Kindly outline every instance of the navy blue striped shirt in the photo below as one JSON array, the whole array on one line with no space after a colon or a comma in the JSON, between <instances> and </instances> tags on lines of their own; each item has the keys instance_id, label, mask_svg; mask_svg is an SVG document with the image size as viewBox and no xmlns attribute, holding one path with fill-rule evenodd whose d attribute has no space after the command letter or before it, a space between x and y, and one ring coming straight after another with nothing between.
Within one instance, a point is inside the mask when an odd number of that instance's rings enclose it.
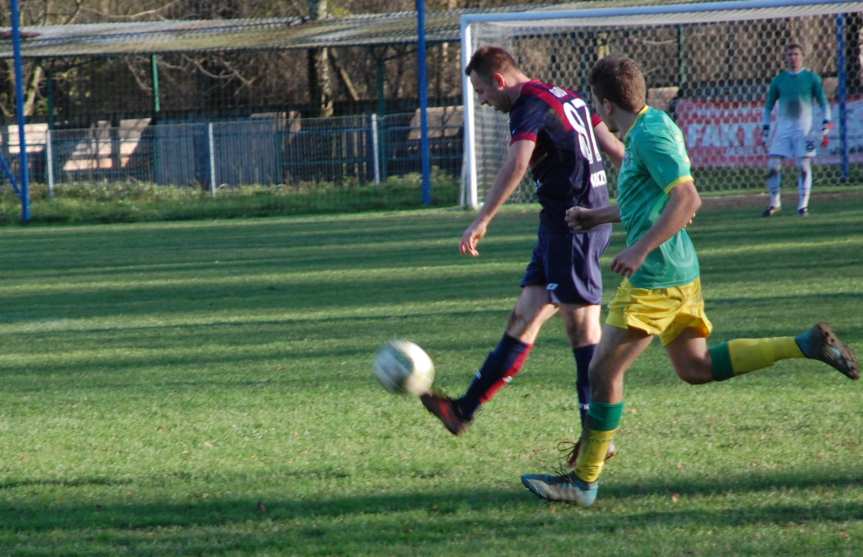
<instances>
[{"instance_id":1,"label":"navy blue striped shirt","mask_svg":"<svg viewBox=\"0 0 863 557\"><path fill-rule=\"evenodd\" d=\"M553 229L562 231L568 229L564 219L565 211L575 205L591 208L608 206L608 193L604 168L593 129L602 122L598 115L592 115L586 103L578 94L563 88L533 80L525 84L510 113L511 143L524 140L536 142L530 165L538 199L542 206L541 221Z\"/></svg>"}]
</instances>

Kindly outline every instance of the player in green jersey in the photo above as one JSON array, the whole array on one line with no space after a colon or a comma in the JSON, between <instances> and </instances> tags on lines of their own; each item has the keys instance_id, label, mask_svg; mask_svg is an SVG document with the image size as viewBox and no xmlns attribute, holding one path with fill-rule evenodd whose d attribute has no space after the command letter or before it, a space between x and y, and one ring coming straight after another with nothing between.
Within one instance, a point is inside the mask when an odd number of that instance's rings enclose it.
<instances>
[{"instance_id":1,"label":"player in green jersey","mask_svg":"<svg viewBox=\"0 0 863 557\"><path fill-rule=\"evenodd\" d=\"M770 196L769 206L761 214L765 217L772 216L781 210L781 165L783 159L793 159L798 170L798 204L797 211L800 216L807 216L812 183L812 159L815 155L817 143L827 146L831 112L825 95L820 77L810 70L803 68L803 48L797 43L787 45L785 53L786 69L771 81L763 116L763 135L765 144L769 144L768 174L767 183ZM819 105L822 117L818 135L813 132L814 103ZM770 139L771 116L774 106L778 103L779 107L774 132Z\"/></svg>"},{"instance_id":2,"label":"player in green jersey","mask_svg":"<svg viewBox=\"0 0 863 557\"><path fill-rule=\"evenodd\" d=\"M696 384L720 381L767 367L782 359L809 358L823 361L853 380L860 376L856 357L823 322L795 337L732 340L708 348L706 340L713 328L704 311L698 260L692 241L685 228L702 203L695 187L682 133L667 114L646 105L646 82L637 64L629 58L612 56L599 60L590 73L594 107L608 127L624 137L625 153L618 179L618 205L594 209L575 207L566 212L568 224L579 231L610 222L622 222L626 232L626 247L612 259L611 269L624 277L609 307L608 318L589 370L592 400L572 472L561 475L532 474L521 477L525 486L537 495L548 500L569 501L588 507L594 502L606 454L623 413L624 374L656 335L660 338L678 375L686 382Z\"/></svg>"}]
</instances>

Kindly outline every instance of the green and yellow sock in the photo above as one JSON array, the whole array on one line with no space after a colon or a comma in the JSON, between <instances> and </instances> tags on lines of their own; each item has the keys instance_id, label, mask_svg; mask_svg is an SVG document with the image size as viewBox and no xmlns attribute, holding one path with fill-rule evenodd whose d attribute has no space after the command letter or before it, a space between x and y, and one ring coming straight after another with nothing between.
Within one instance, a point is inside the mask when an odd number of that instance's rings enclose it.
<instances>
[{"instance_id":1,"label":"green and yellow sock","mask_svg":"<svg viewBox=\"0 0 863 557\"><path fill-rule=\"evenodd\" d=\"M794 337L778 337L759 339L736 339L711 347L709 351L711 357L713 378L717 381L721 381L753 371L768 367L780 360L805 357L801 351Z\"/></svg>"},{"instance_id":2,"label":"green and yellow sock","mask_svg":"<svg viewBox=\"0 0 863 557\"><path fill-rule=\"evenodd\" d=\"M581 480L588 483L596 482L602 471L608 448L618 428L624 408L623 402L617 403L608 403L591 401L587 422L587 427L584 433L575 468L575 474Z\"/></svg>"}]
</instances>

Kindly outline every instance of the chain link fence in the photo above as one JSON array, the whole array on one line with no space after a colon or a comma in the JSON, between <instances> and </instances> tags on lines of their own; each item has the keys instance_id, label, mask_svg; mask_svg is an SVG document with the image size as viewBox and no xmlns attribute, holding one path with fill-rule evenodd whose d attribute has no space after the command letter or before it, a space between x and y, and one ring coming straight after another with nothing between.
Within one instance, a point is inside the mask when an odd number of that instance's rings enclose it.
<instances>
[{"instance_id":1,"label":"chain link fence","mask_svg":"<svg viewBox=\"0 0 863 557\"><path fill-rule=\"evenodd\" d=\"M246 185L373 184L420 171L420 121L415 101L414 21L405 21L396 35L389 16L348 22L356 27L381 24L378 35L390 37L390 42L346 43L330 49L339 68L351 70L352 88L362 101L330 118L313 118L305 72L271 71L305 59L306 46L226 49L224 39L210 34L205 50L151 54L123 54L124 37L97 54L84 33L87 49L48 35L37 45L32 38L27 48L54 48L28 61L29 71L44 70L46 77L37 91L35 109L42 123L27 124L31 177L55 193L70 184L138 182L169 186L197 187L212 192ZM528 75L585 92L589 70L595 60L609 53L626 54L640 61L647 75L651 104L670 112L684 131L701 190L762 189L767 157L760 134L760 116L770 79L782 68L784 44L794 39L807 49L806 65L821 75L835 116L829 144L815 159L815 184L863 184L863 77L860 73L863 13L858 2L819 4L756 15L742 7L719 17L683 12L670 17L621 16L613 19L486 22L473 27L471 48L492 43L510 48ZM458 12L436 14L441 21L436 47L430 51L430 88L438 106L428 109L432 166L454 178L463 176L465 118L458 96L462 74L458 46ZM476 148L472 158L479 177L479 200L494 178L509 140L506 117L484 109L476 110ZM0 127L0 151L14 167L19 163L16 128ZM158 33L148 39L157 46L186 44L172 34ZM517 202L533 200L533 186L525 183L514 198ZM269 23L272 33L302 32L304 27ZM609 2L598 2L584 8L609 7ZM64 34L76 36L77 30L62 28ZM327 40L340 41L338 32Z\"/></svg>"},{"instance_id":2,"label":"chain link fence","mask_svg":"<svg viewBox=\"0 0 863 557\"><path fill-rule=\"evenodd\" d=\"M863 3L830 4L759 10L746 7L724 12L714 4L712 12L698 10L636 15L618 9L619 14L589 19L576 10L569 16L550 19L481 21L471 25L472 49L491 44L508 48L528 76L587 93L590 69L596 60L609 54L626 55L640 62L649 86L648 103L670 113L684 133L699 189L707 191L763 189L768 156L761 132L762 116L770 82L784 67L785 45L799 42L805 49L805 66L821 75L834 120L828 148L820 149L814 161L814 178L817 185L863 184L863 76L860 71L863 39ZM509 141L508 118L476 103L474 123L477 200L481 200L492 183ZM533 200L534 185L525 181L513 198L517 201ZM815 110L813 134L820 134L821 113Z\"/></svg>"},{"instance_id":3,"label":"chain link fence","mask_svg":"<svg viewBox=\"0 0 863 557\"><path fill-rule=\"evenodd\" d=\"M215 196L220 188L248 185L298 185L315 182L348 183L381 183L389 177L421 172L419 112L379 115L374 114L305 119L295 112L267 113L240 120L152 125L149 118L122 120L115 126L103 121L83 129L49 129L46 123L26 126L30 172L33 182L46 184L51 193L68 184L125 182L133 181L175 186L193 186L209 189ZM460 107L440 107L430 109L431 162L440 171L456 177L460 175L463 156L462 112ZM16 128L10 125L0 139L5 157L17 166L19 148Z\"/></svg>"}]
</instances>

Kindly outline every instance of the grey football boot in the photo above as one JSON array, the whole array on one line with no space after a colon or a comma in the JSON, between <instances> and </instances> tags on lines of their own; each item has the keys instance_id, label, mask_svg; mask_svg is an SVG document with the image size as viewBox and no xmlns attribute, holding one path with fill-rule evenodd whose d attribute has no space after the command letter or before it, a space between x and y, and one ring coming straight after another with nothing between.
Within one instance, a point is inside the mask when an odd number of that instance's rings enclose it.
<instances>
[{"instance_id":1,"label":"grey football boot","mask_svg":"<svg viewBox=\"0 0 863 557\"><path fill-rule=\"evenodd\" d=\"M860 368L857 358L848 346L842 342L827 323L816 323L810 330L796 337L796 341L803 354L808 358L824 362L852 380L858 380L860 376Z\"/></svg>"}]
</instances>

